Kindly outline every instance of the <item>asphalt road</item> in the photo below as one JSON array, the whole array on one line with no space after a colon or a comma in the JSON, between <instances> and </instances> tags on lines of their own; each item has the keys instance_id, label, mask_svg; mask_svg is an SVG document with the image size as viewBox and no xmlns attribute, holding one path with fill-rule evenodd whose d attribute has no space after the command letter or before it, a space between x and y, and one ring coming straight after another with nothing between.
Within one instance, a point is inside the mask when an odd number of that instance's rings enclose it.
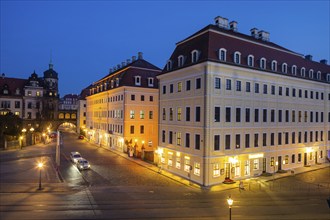
<instances>
[{"instance_id":1,"label":"asphalt road","mask_svg":"<svg viewBox=\"0 0 330 220\"><path fill-rule=\"evenodd\" d=\"M78 140L75 134L65 133L61 150L60 178L56 174L54 165L55 151L55 143L31 147L18 151L0 151L0 187L0 219L142 219L229 219L229 209L225 199L230 195L235 200L232 209L232 219L315 219L319 220L330 219L330 210L326 201L330 194L330 168L327 168L276 180L272 182L261 183L252 179L244 191L232 189L213 191L209 189L202 189L186 186L178 182L134 162L116 153L91 144L83 140ZM69 160L70 151L79 151L91 164L91 170L79 171ZM45 182L43 190L37 190L38 170L35 169L35 161L41 158L45 159L48 165L42 177Z\"/></svg>"}]
</instances>

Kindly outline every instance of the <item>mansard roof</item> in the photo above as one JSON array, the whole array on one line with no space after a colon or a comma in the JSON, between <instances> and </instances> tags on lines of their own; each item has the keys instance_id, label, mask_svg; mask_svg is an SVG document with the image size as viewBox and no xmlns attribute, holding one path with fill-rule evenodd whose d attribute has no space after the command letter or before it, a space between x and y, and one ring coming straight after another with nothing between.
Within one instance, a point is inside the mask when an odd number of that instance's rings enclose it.
<instances>
[{"instance_id":1,"label":"mansard roof","mask_svg":"<svg viewBox=\"0 0 330 220\"><path fill-rule=\"evenodd\" d=\"M271 61L276 60L278 64L287 63L288 67L297 66L297 73L296 77L308 78L308 76L305 77L300 76L300 69L304 67L307 75L309 70L312 69L314 73L321 72L321 81L326 81L326 74L330 73L330 66L324 63L312 61L307 59L302 55L271 42L251 36L229 29L224 28L212 24L205 27L199 31L176 44L176 47L169 59L172 63L172 68L168 70L166 64L161 74L206 61L210 61L243 67L246 68L259 69L259 63L261 58L265 58L267 62L265 71L273 72L270 65ZM219 58L219 49L222 48L226 50L226 60L222 62ZM237 65L234 61L234 53L238 51L241 55L241 63ZM199 56L197 62L193 63L191 52L197 49ZM247 62L247 58L250 54L254 56L254 66L248 66ZM178 65L178 56L183 56L185 60L183 66ZM276 73L280 73L279 68ZM289 70L287 74L292 74Z\"/></svg>"},{"instance_id":2,"label":"mansard roof","mask_svg":"<svg viewBox=\"0 0 330 220\"><path fill-rule=\"evenodd\" d=\"M4 76L0 78L0 95L20 96L22 96L24 89L24 87L27 82L27 80L26 79L12 78L6 77ZM8 90L8 94L4 94L4 90ZM20 92L20 94L17 94L16 91L18 88Z\"/></svg>"}]
</instances>

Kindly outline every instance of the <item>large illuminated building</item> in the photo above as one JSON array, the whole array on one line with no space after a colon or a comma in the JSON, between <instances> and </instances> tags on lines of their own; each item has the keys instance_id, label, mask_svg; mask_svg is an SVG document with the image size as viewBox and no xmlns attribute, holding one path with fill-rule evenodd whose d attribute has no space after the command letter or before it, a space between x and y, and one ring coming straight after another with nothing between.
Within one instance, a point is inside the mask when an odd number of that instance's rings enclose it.
<instances>
[{"instance_id":1,"label":"large illuminated building","mask_svg":"<svg viewBox=\"0 0 330 220\"><path fill-rule=\"evenodd\" d=\"M270 41L268 32L252 28L250 36L239 32L235 21L228 23L228 19L216 16L214 24L209 25L178 43L159 77L159 145L158 152L164 169L203 185L210 185L257 176L278 171L324 163L330 146L330 67L325 59L318 62L312 60L312 55L304 56L276 44Z\"/></svg>"},{"instance_id":2,"label":"large illuminated building","mask_svg":"<svg viewBox=\"0 0 330 220\"><path fill-rule=\"evenodd\" d=\"M106 76L93 84L90 89L90 94L86 97L87 103L87 113L86 117L87 137L90 140L102 146L123 152L127 152L129 149L133 149L135 157L141 157L143 152L148 152L147 160L153 160L153 152L158 145L158 81L156 77L162 71L157 67L143 59L141 51L136 59L134 55L132 59L125 62L110 69L110 73Z\"/></svg>"}]
</instances>

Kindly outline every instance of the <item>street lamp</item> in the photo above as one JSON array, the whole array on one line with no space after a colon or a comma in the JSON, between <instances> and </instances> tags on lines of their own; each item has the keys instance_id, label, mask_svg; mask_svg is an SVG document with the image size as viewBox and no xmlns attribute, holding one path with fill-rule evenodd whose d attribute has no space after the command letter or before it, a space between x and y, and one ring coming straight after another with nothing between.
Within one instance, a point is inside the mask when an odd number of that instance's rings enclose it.
<instances>
[{"instance_id":1,"label":"street lamp","mask_svg":"<svg viewBox=\"0 0 330 220\"><path fill-rule=\"evenodd\" d=\"M33 137L34 128L32 127L29 129L31 133L31 145L35 144L34 143L34 135Z\"/></svg>"},{"instance_id":2,"label":"street lamp","mask_svg":"<svg viewBox=\"0 0 330 220\"><path fill-rule=\"evenodd\" d=\"M41 190L41 172L43 165L43 163L41 162L38 163L39 173L39 190Z\"/></svg>"},{"instance_id":3,"label":"street lamp","mask_svg":"<svg viewBox=\"0 0 330 220\"><path fill-rule=\"evenodd\" d=\"M43 138L44 144L46 144L46 134L44 133L42 134Z\"/></svg>"},{"instance_id":4,"label":"street lamp","mask_svg":"<svg viewBox=\"0 0 330 220\"><path fill-rule=\"evenodd\" d=\"M227 202L229 206L229 220L231 220L231 209L233 202L233 200L230 195L227 199Z\"/></svg>"},{"instance_id":5,"label":"street lamp","mask_svg":"<svg viewBox=\"0 0 330 220\"><path fill-rule=\"evenodd\" d=\"M24 128L22 130L23 135L21 148L22 150L23 144L23 140L25 136L25 140L26 142L26 138L25 134L27 130Z\"/></svg>"}]
</instances>

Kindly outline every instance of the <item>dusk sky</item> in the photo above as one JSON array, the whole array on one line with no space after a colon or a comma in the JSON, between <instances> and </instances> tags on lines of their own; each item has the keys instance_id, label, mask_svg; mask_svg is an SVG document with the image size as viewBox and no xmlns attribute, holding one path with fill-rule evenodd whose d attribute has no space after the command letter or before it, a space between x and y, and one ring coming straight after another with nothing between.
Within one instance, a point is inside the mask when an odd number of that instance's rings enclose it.
<instances>
[{"instance_id":1,"label":"dusk sky","mask_svg":"<svg viewBox=\"0 0 330 220\"><path fill-rule=\"evenodd\" d=\"M329 25L330 4L328 0L318 1L153 1L24 1L7 1L1 0L1 54L0 72L9 77L26 79L35 71L40 77L47 68L51 57L55 70L59 75L59 92L61 97L70 93L79 94L82 89L108 74L110 68L136 55L139 51L143 52L144 59L159 67L163 68L174 49L176 43L193 34L209 24L214 24L214 17L219 16L226 17L230 21L234 20L238 22L238 31L245 34L250 35L250 29L254 27L270 32L270 41L303 55L311 54L315 61L326 59L330 61Z\"/></svg>"}]
</instances>

